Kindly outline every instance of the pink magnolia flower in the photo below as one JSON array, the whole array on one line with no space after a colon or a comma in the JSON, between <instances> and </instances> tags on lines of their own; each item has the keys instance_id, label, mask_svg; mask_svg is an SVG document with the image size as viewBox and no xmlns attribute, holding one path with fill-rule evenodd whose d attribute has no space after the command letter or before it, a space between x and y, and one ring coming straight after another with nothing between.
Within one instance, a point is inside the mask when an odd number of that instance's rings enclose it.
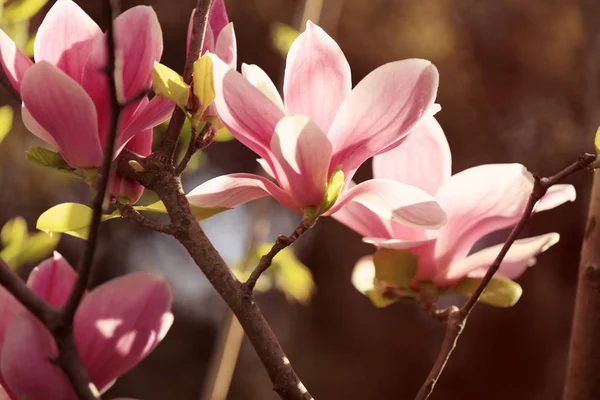
<instances>
[{"instance_id":1,"label":"pink magnolia flower","mask_svg":"<svg viewBox=\"0 0 600 400\"><path fill-rule=\"evenodd\" d=\"M0 29L0 60L11 83L23 98L22 116L24 124L32 133L56 148L68 164L76 168L93 168L101 165L111 114L107 79L103 69L107 60L105 37L99 27L77 4L70 0L58 0L48 12L39 28L34 45L35 64L21 52L7 35ZM160 59L163 48L161 28L152 7L137 6L128 10L115 19L116 44L122 59L122 86L119 94L124 100L133 98L151 87L153 63ZM143 136L128 147L142 155L148 155L151 142L151 129L168 118L175 105L169 100L158 97L149 100L145 97L128 106L121 114L115 156L137 135ZM120 193L121 182L117 180L113 187L113 194L131 196L137 202L136 192Z\"/></svg>"},{"instance_id":2,"label":"pink magnolia flower","mask_svg":"<svg viewBox=\"0 0 600 400\"><path fill-rule=\"evenodd\" d=\"M418 269L411 282L412 288L418 288L421 281L430 281L441 287L450 286L467 277L482 277L498 254L502 245L493 246L468 255L476 242L493 232L516 224L524 209L533 185L533 176L520 164L490 164L473 167L451 176L451 153L445 136L440 126L432 116L420 123L401 146L373 158L373 176L380 178L387 178L415 185L433 195L447 214L448 224L436 231L412 229L379 217L359 204L353 203L332 216L365 237L362 241L386 248L400 250L409 250L418 257ZM517 240L508 253L495 276L516 279L535 261L534 257L557 242L559 238L559 233L550 233L539 236ZM567 201L576 199L573 185L554 185L536 206L535 212L551 209ZM363 270L364 276L373 275L374 268L372 256L366 256L356 265Z\"/></svg>"},{"instance_id":3,"label":"pink magnolia flower","mask_svg":"<svg viewBox=\"0 0 600 400\"><path fill-rule=\"evenodd\" d=\"M169 284L164 278L150 273L134 273L108 282L99 286L85 296L76 312L74 322L74 337L81 360L91 380L100 391L104 391L119 377L131 369L150 353L165 336L173 321L171 310L172 296ZM67 400L76 398L68 379L61 369L50 360L59 354L49 330L4 289L0 287L0 384L9 394L11 399L48 400ZM76 273L59 253L55 253L54 257L43 262L32 271L27 283L30 288L53 306L59 307L64 305L76 281Z\"/></svg>"},{"instance_id":4,"label":"pink magnolia flower","mask_svg":"<svg viewBox=\"0 0 600 400\"><path fill-rule=\"evenodd\" d=\"M337 43L319 27L308 21L306 30L296 40L288 53L284 84L285 105L271 81L259 67L247 64L242 67L243 76L232 69L217 57L213 57L216 98L214 104L222 122L236 138L263 158L259 162L278 183L253 174L232 174L213 179L192 190L188 196L191 203L200 207L231 207L269 195L294 212L304 212L309 207L320 208L330 179L337 169L344 173L344 187L333 206L321 214L330 215L352 200L362 204L377 213L410 225L437 228L444 223L445 215L430 195L417 188L392 180L376 179L356 185L350 182L358 166L381 150L396 147L420 119L433 113L438 81L437 69L427 60L413 59L392 62L377 68L352 89L349 65Z\"/></svg>"}]
</instances>

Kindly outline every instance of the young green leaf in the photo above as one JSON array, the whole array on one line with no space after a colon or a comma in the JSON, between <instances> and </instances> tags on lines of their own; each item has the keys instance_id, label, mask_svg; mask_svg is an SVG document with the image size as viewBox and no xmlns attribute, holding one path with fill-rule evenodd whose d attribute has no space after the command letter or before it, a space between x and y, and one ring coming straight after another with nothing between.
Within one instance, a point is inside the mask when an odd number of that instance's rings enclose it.
<instances>
[{"instance_id":1,"label":"young green leaf","mask_svg":"<svg viewBox=\"0 0 600 400\"><path fill-rule=\"evenodd\" d=\"M6 136L10 131L12 127L13 121L13 111L11 106L7 105L0 107L0 144Z\"/></svg>"},{"instance_id":2,"label":"young green leaf","mask_svg":"<svg viewBox=\"0 0 600 400\"><path fill-rule=\"evenodd\" d=\"M334 205L342 190L343 189L345 176L342 170L341 166L337 166L331 176L328 184L326 188L323 200L318 210L318 216L324 213L327 211Z\"/></svg>"},{"instance_id":3,"label":"young green leaf","mask_svg":"<svg viewBox=\"0 0 600 400\"><path fill-rule=\"evenodd\" d=\"M184 82L183 78L178 73L166 66L157 62L155 62L152 74L152 88L156 95L173 100L181 109L185 111L189 100L190 86Z\"/></svg>"},{"instance_id":4,"label":"young green leaf","mask_svg":"<svg viewBox=\"0 0 600 400\"><path fill-rule=\"evenodd\" d=\"M523 292L521 286L515 282L507 278L493 278L488 285L482 294L480 301L493 306L505 308L514 306L520 298ZM466 278L458 283L457 285L449 289L447 293L460 293L469 296L474 292L482 280L481 278Z\"/></svg>"},{"instance_id":5,"label":"young green leaf","mask_svg":"<svg viewBox=\"0 0 600 400\"><path fill-rule=\"evenodd\" d=\"M196 114L201 117L209 106L212 104L216 96L213 79L213 66L212 59L206 54L193 63L193 90L194 94L198 99L200 103L200 108Z\"/></svg>"},{"instance_id":6,"label":"young green leaf","mask_svg":"<svg viewBox=\"0 0 600 400\"><path fill-rule=\"evenodd\" d=\"M37 221L36 228L49 234L56 233L63 233L83 239L87 239L89 227L93 214L93 210L89 207L85 205L76 203L63 203L53 207L41 214ZM118 211L112 214L102 216L102 221L120 217Z\"/></svg>"}]
</instances>

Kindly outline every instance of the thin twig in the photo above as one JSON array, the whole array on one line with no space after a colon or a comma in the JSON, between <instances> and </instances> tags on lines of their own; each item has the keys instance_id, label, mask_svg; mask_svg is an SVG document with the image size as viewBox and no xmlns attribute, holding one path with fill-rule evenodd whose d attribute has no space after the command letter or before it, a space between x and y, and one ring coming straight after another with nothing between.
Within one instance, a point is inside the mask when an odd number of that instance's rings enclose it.
<instances>
[{"instance_id":1,"label":"thin twig","mask_svg":"<svg viewBox=\"0 0 600 400\"><path fill-rule=\"evenodd\" d=\"M104 157L100 172L100 177L96 195L92 204L93 214L86 247L78 272L78 278L63 311L64 321L72 321L75 312L87 287L95 253L98 237L103 207L110 177L110 172L115 146L120 114L123 107L119 101L118 88L117 76L121 76L116 72L116 47L114 33L114 19L118 12L118 0L105 0L105 13L109 16L109 25L107 30L106 39L108 58L106 69L109 85L111 116L109 131L104 152Z\"/></svg>"},{"instance_id":2,"label":"thin twig","mask_svg":"<svg viewBox=\"0 0 600 400\"><path fill-rule=\"evenodd\" d=\"M192 126L190 141L184 157L174 171L177 175L181 175L187 166L192 157L197 151L205 148L212 143L215 135L215 131L211 124L207 122L202 129L198 135L197 128Z\"/></svg>"},{"instance_id":3,"label":"thin twig","mask_svg":"<svg viewBox=\"0 0 600 400\"><path fill-rule=\"evenodd\" d=\"M251 295L257 282L260 277L271 265L274 258L280 251L293 244L299 237L313 226L314 226L315 221L309 221L307 218L303 218L300 224L290 236L279 235L276 241L268 253L262 256L258 264L247 280L243 285L243 289L247 295Z\"/></svg>"},{"instance_id":4,"label":"thin twig","mask_svg":"<svg viewBox=\"0 0 600 400\"><path fill-rule=\"evenodd\" d=\"M199 57L204 44L205 34L209 19L209 14L213 0L198 0L196 7L194 11L192 31L189 49L185 63L183 76L184 80L187 84L191 84L193 73L193 64ZM180 133L186 118L185 114L179 107L175 107L172 117L166 130L165 135L160 145L159 151L157 152L163 163L173 163L176 148Z\"/></svg>"},{"instance_id":5,"label":"thin twig","mask_svg":"<svg viewBox=\"0 0 600 400\"><path fill-rule=\"evenodd\" d=\"M170 235L174 235L175 229L172 225L168 224L163 224L152 220L147 218L141 214L130 205L121 203L114 198L112 202L119 211L124 218L132 219L140 225L144 227L152 230L157 232L164 233Z\"/></svg>"},{"instance_id":6,"label":"thin twig","mask_svg":"<svg viewBox=\"0 0 600 400\"><path fill-rule=\"evenodd\" d=\"M524 228L531 216L536 204L546 193L551 186L579 171L589 169L597 156L589 154L583 154L576 162L549 178L539 178L534 175L534 184L527 203L521 217L504 244L500 252L486 273L479 285L460 309L453 308L449 312L446 333L438 357L427 378L414 400L425 400L429 398L433 391L436 384L456 345L457 340L462 332L467 319L487 286L499 268L505 256Z\"/></svg>"}]
</instances>

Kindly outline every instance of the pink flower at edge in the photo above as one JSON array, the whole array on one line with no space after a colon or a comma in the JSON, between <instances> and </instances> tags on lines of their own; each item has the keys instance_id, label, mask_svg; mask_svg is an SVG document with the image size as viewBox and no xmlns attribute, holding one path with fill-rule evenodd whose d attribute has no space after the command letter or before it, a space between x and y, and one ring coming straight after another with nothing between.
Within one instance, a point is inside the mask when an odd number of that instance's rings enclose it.
<instances>
[{"instance_id":1,"label":"pink flower at edge","mask_svg":"<svg viewBox=\"0 0 600 400\"><path fill-rule=\"evenodd\" d=\"M412 226L436 228L444 223L445 215L431 196L417 188L396 181L376 179L355 185L350 181L358 167L365 161L382 150L398 145L420 119L433 113L438 81L437 69L427 60L413 59L392 62L377 68L352 89L349 65L337 43L319 27L308 21L306 29L292 45L287 58L284 87L285 104L272 82L260 68L254 65L243 65L241 75L216 56L212 56L216 96L214 104L220 120L238 140L262 157L261 164L277 183L253 174L235 174L218 177L199 186L187 194L190 202L199 207L233 207L252 200L270 195L283 205L296 212L321 205L329 181L336 168L341 168L346 183L335 204L322 215L331 215L353 199L379 214Z\"/></svg>"},{"instance_id":2,"label":"pink flower at edge","mask_svg":"<svg viewBox=\"0 0 600 400\"><path fill-rule=\"evenodd\" d=\"M378 178L392 179L417 186L433 195L447 214L448 223L437 231L430 231L408 228L393 221L382 219L359 204L353 203L332 216L365 237L363 241L380 247L401 250L409 250L418 256L418 269L411 286L418 288L420 281L432 281L440 287L450 286L467 277L482 277L498 254L502 245L493 246L468 255L475 243L490 233L516 224L526 204L533 185L533 176L520 164L490 164L473 167L451 176L451 154L445 135L434 117L430 117L418 125L402 145L388 152L375 156L373 162L373 175ZM539 236L517 240L508 253L495 276L516 279L535 261L535 257L559 241L559 233L549 233ZM573 185L554 185L536 206L535 212L551 209L576 198ZM356 264L365 270L374 268L372 256L366 256Z\"/></svg>"},{"instance_id":3,"label":"pink flower at edge","mask_svg":"<svg viewBox=\"0 0 600 400\"><path fill-rule=\"evenodd\" d=\"M110 281L96 288L84 297L75 315L74 334L78 351L91 380L101 391L106 389L119 377L131 369L150 353L165 336L173 321L171 310L172 296L170 286L164 278L150 273L134 273ZM76 399L66 375L48 359L57 355L57 348L49 331L4 289L0 288L0 306L3 311L0 315L0 382L14 400L26 396L30 400L55 400ZM53 257L43 262L31 273L27 285L51 304L58 307L64 305L76 280L76 274L67 261L57 253Z\"/></svg>"},{"instance_id":4,"label":"pink flower at edge","mask_svg":"<svg viewBox=\"0 0 600 400\"><path fill-rule=\"evenodd\" d=\"M102 70L106 62L106 50L105 37L96 23L72 0L58 0L49 11L39 28L34 45L35 64L21 52L7 35L0 29L0 61L11 83L23 98L22 116L24 124L32 133L56 148L68 164L76 168L92 168L100 166L110 121L109 95L106 76ZM163 49L161 28L152 7L138 6L128 10L115 19L116 44L122 55L123 98L131 98L150 88L153 64L160 59ZM115 157L137 135L143 133L164 121L171 115L174 105L170 100L156 97L149 102L147 98L141 99L127 107L121 115Z\"/></svg>"}]
</instances>

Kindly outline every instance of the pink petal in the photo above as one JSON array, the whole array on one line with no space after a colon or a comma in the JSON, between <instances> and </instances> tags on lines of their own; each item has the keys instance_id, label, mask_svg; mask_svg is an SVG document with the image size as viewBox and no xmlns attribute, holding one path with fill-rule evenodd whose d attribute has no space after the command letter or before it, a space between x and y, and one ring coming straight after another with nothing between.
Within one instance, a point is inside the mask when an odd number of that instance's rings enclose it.
<instances>
[{"instance_id":1,"label":"pink petal","mask_svg":"<svg viewBox=\"0 0 600 400\"><path fill-rule=\"evenodd\" d=\"M34 44L34 55L36 62L45 61L58 67L78 83L82 83L82 75L84 66L93 48L96 38L100 37L102 32L96 23L74 2L70 0L58 0L46 15L38 30Z\"/></svg>"},{"instance_id":2,"label":"pink petal","mask_svg":"<svg viewBox=\"0 0 600 400\"><path fill-rule=\"evenodd\" d=\"M448 266L466 256L474 244L484 236L494 231L508 227L516 223L520 217L526 204L533 185L533 176L520 164L488 164L471 168L454 175L440 188L436 197L442 207L448 215L448 224L439 231L436 253L436 258L440 260L440 265Z\"/></svg>"},{"instance_id":3,"label":"pink petal","mask_svg":"<svg viewBox=\"0 0 600 400\"><path fill-rule=\"evenodd\" d=\"M432 196L415 187L394 181L381 179L372 179L364 182L342 193L335 204L325 215L331 215L343 208L348 202L353 201L361 204L385 220L395 220L408 226L431 229L436 229L444 225L446 221L446 215Z\"/></svg>"},{"instance_id":4,"label":"pink petal","mask_svg":"<svg viewBox=\"0 0 600 400\"><path fill-rule=\"evenodd\" d=\"M325 133L321 131L317 125L306 116L297 115L283 117L277 125L271 143L271 149L276 160L286 178L284 183L279 178L280 185L293 196L296 202L304 206L319 206L322 201L328 181L328 172L332 151L332 147ZM282 177L279 172L277 177Z\"/></svg>"},{"instance_id":5,"label":"pink petal","mask_svg":"<svg viewBox=\"0 0 600 400\"><path fill-rule=\"evenodd\" d=\"M122 149L128 142L133 137L141 132L144 132L157 126L170 118L173 112L175 105L173 101L159 96L155 96L147 103L145 102L141 104L132 116L127 124L118 136L115 157L119 154Z\"/></svg>"},{"instance_id":6,"label":"pink petal","mask_svg":"<svg viewBox=\"0 0 600 400\"><path fill-rule=\"evenodd\" d=\"M286 64L284 84L284 95L286 108L289 114L301 114L309 116L324 132L328 132L340 106L352 87L350 67L342 51L337 44L323 29L307 20L306 29L293 43L288 52Z\"/></svg>"},{"instance_id":7,"label":"pink petal","mask_svg":"<svg viewBox=\"0 0 600 400\"><path fill-rule=\"evenodd\" d=\"M172 296L170 286L164 278L150 273L135 273L109 281L96 288L83 300L75 315L74 326L74 336L82 361L92 381L97 387L101 388L131 369L150 353L164 337L172 324L173 318L171 311Z\"/></svg>"},{"instance_id":8,"label":"pink petal","mask_svg":"<svg viewBox=\"0 0 600 400\"><path fill-rule=\"evenodd\" d=\"M5 288L0 286L0 350L1 350L5 335L8 328L13 319L18 315L25 310L24 306L8 292Z\"/></svg>"},{"instance_id":9,"label":"pink petal","mask_svg":"<svg viewBox=\"0 0 600 400\"><path fill-rule=\"evenodd\" d=\"M275 179L276 177L275 173L274 172L271 168L269 164L265 159L260 158L256 160L260 166L264 171L266 174Z\"/></svg>"},{"instance_id":10,"label":"pink petal","mask_svg":"<svg viewBox=\"0 0 600 400\"><path fill-rule=\"evenodd\" d=\"M429 61L418 59L409 59L388 63L374 70L361 81L344 100L332 124L328 135L334 147L334 155L331 168L342 165L347 179L351 179L354 172L365 160L398 142L425 116L429 115L435 98L438 84L438 71Z\"/></svg>"},{"instance_id":11,"label":"pink petal","mask_svg":"<svg viewBox=\"0 0 600 400\"><path fill-rule=\"evenodd\" d=\"M135 204L143 194L144 188L140 183L130 178L125 177L117 173L115 173L110 183L110 191L112 195L118 198L127 198L130 205L131 204ZM126 148L135 153L142 156L146 156L150 155L152 149L153 131L151 128L132 138L127 144Z\"/></svg>"},{"instance_id":12,"label":"pink petal","mask_svg":"<svg viewBox=\"0 0 600 400\"><path fill-rule=\"evenodd\" d=\"M25 73L30 66L33 65L32 61L18 49L16 45L4 31L0 29L0 61L5 72L10 82L15 89L20 92L20 85Z\"/></svg>"},{"instance_id":13,"label":"pink petal","mask_svg":"<svg viewBox=\"0 0 600 400\"><path fill-rule=\"evenodd\" d=\"M272 196L281 204L295 212L301 212L301 207L283 190L267 179L256 175L239 173L221 176L212 179L202 184L194 189L186 196L191 204L204 208L220 207L229 208L233 208L244 203L264 197L268 196Z\"/></svg>"},{"instance_id":14,"label":"pink petal","mask_svg":"<svg viewBox=\"0 0 600 400\"><path fill-rule=\"evenodd\" d=\"M12 393L8 392L8 390L5 383L4 384L1 375L0 377L0 400L7 400L16 399L16 395L15 397Z\"/></svg>"},{"instance_id":15,"label":"pink petal","mask_svg":"<svg viewBox=\"0 0 600 400\"><path fill-rule=\"evenodd\" d=\"M99 166L102 161L102 151L98 137L96 112L93 102L84 90L72 79L63 72L49 63L43 61L35 64L28 70L21 84L21 94L24 104L37 123L51 135L54 139L59 151L67 163L74 167L92 167Z\"/></svg>"},{"instance_id":16,"label":"pink petal","mask_svg":"<svg viewBox=\"0 0 600 400\"><path fill-rule=\"evenodd\" d=\"M363 242L375 245L375 246L380 247L396 250L403 250L410 249L421 246L425 244L435 240L436 239L409 240L393 239L389 239L374 237L363 237Z\"/></svg>"},{"instance_id":17,"label":"pink petal","mask_svg":"<svg viewBox=\"0 0 600 400\"><path fill-rule=\"evenodd\" d=\"M513 280L518 278L525 272L527 268L535 264L535 257L549 248L558 242L560 237L558 233L550 233L544 235L518 240L513 244L504 259L499 269L494 276L508 278ZM434 281L438 284L445 286L452 284L466 277L483 277L499 253L503 245L499 244L479 251L455 263L449 268L440 272Z\"/></svg>"},{"instance_id":18,"label":"pink petal","mask_svg":"<svg viewBox=\"0 0 600 400\"><path fill-rule=\"evenodd\" d=\"M214 103L220 119L233 135L243 144L270 162L271 158L270 144L276 125L285 114L259 90L240 74L233 70L216 56L212 55L216 98Z\"/></svg>"},{"instance_id":19,"label":"pink petal","mask_svg":"<svg viewBox=\"0 0 600 400\"><path fill-rule=\"evenodd\" d=\"M403 141L401 145L385 153L377 155L373 158L373 177L394 180L416 186L434 196L443 183L449 179L451 174L451 155L448 143L441 127L434 117L430 116L422 120Z\"/></svg>"},{"instance_id":20,"label":"pink petal","mask_svg":"<svg viewBox=\"0 0 600 400\"><path fill-rule=\"evenodd\" d=\"M45 260L32 270L28 278L27 285L36 293L53 306L58 307L64 306L74 286L78 276L71 266L58 252L54 252L53 257Z\"/></svg>"},{"instance_id":21,"label":"pink petal","mask_svg":"<svg viewBox=\"0 0 600 400\"><path fill-rule=\"evenodd\" d=\"M556 207L568 201L574 201L576 198L576 193L575 189L573 185L565 184L559 184L553 186L549 188L547 192L540 200L536 205L534 211L537 212L545 211Z\"/></svg>"},{"instance_id":22,"label":"pink petal","mask_svg":"<svg viewBox=\"0 0 600 400\"><path fill-rule=\"evenodd\" d=\"M24 104L22 104L21 115L23 123L28 130L36 136L47 143L58 149L58 145L55 140L50 133L43 128L33 117L27 109Z\"/></svg>"},{"instance_id":23,"label":"pink petal","mask_svg":"<svg viewBox=\"0 0 600 400\"><path fill-rule=\"evenodd\" d=\"M213 0L211 9L209 17L209 22L211 30L217 35L224 29L229 22L224 0Z\"/></svg>"},{"instance_id":24,"label":"pink petal","mask_svg":"<svg viewBox=\"0 0 600 400\"><path fill-rule=\"evenodd\" d=\"M226 63L233 69L235 70L237 66L237 47L235 33L233 23L229 23L229 24L225 26L219 34L216 41L214 48L214 53Z\"/></svg>"},{"instance_id":25,"label":"pink petal","mask_svg":"<svg viewBox=\"0 0 600 400\"><path fill-rule=\"evenodd\" d=\"M386 225L390 221L384 221L376 214L366 207L359 203L351 201L349 202L337 212L332 215L333 218L350 228L362 236L369 236L389 239L391 236L389 229Z\"/></svg>"},{"instance_id":26,"label":"pink petal","mask_svg":"<svg viewBox=\"0 0 600 400\"><path fill-rule=\"evenodd\" d=\"M242 74L245 78L283 111L284 111L283 101L275 85L269 77L259 66L252 64L247 64L243 63L241 68Z\"/></svg>"},{"instance_id":27,"label":"pink petal","mask_svg":"<svg viewBox=\"0 0 600 400\"><path fill-rule=\"evenodd\" d=\"M74 400L76 397L71 387L67 377L56 364L52 363L50 359L58 356L58 349L50 333L41 322L28 312L24 312L14 319L7 331L1 354L0 367L4 381L17 398L26 398L30 400L47 400L50 393L52 399Z\"/></svg>"}]
</instances>

